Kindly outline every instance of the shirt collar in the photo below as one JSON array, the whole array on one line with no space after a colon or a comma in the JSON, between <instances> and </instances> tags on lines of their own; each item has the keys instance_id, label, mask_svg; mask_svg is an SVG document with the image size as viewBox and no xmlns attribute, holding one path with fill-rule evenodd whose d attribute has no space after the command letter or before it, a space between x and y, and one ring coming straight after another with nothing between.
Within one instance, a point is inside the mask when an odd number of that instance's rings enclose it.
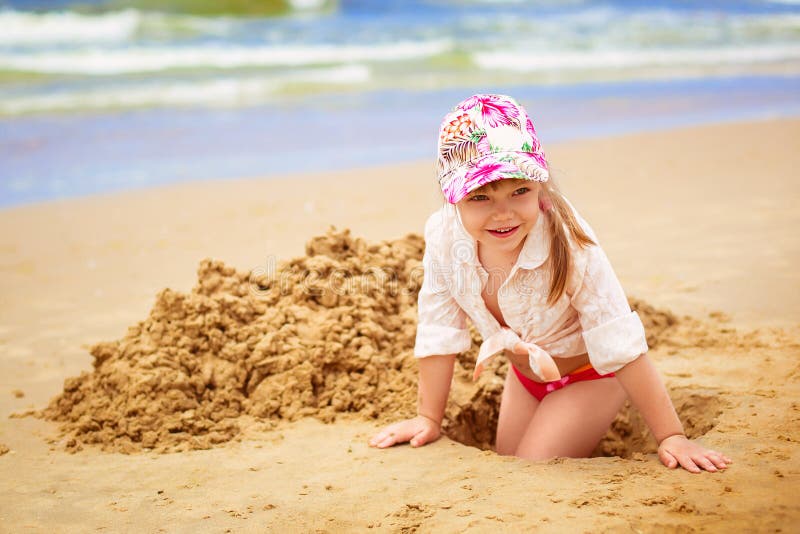
<instances>
[{"instance_id":1,"label":"shirt collar","mask_svg":"<svg viewBox=\"0 0 800 534\"><path fill-rule=\"evenodd\" d=\"M520 268L533 269L543 264L549 255L550 239L546 219L548 215L544 212L540 212L537 221L526 238L516 263ZM464 227L457 209L455 205L450 204L446 207L454 221L453 228L453 236L454 240L451 253L455 263L479 266L476 242L469 234Z\"/></svg>"}]
</instances>

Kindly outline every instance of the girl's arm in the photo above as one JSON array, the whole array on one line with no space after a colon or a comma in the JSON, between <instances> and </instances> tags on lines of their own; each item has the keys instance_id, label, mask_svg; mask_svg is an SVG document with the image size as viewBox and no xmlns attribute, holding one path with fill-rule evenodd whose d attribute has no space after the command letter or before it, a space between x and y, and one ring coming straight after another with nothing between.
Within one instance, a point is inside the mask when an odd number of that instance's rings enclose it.
<instances>
[{"instance_id":1,"label":"girl's arm","mask_svg":"<svg viewBox=\"0 0 800 534\"><path fill-rule=\"evenodd\" d=\"M599 374L605 374L613 371L634 405L642 414L659 444L658 454L661 462L669 468L680 466L691 472L699 472L703 469L714 471L725 468L731 460L725 456L687 439L665 387L647 354L647 346L644 328L637 314L631 310L624 292L605 253L600 246L589 246L583 254L576 255L578 263L584 266L576 270L575 287L571 302L579 314L585 342L590 361Z\"/></svg>"},{"instance_id":2,"label":"girl's arm","mask_svg":"<svg viewBox=\"0 0 800 534\"><path fill-rule=\"evenodd\" d=\"M711 471L726 468L731 459L715 451L707 449L698 443L688 440L670 398L657 370L646 352L614 373L635 407L642 415L659 445L659 457L666 467L674 468L680 465L691 472L700 472L701 468Z\"/></svg>"},{"instance_id":3,"label":"girl's arm","mask_svg":"<svg viewBox=\"0 0 800 534\"><path fill-rule=\"evenodd\" d=\"M419 358L418 404L416 417L387 426L369 440L369 445L380 448L384 448L409 441L412 446L417 447L436 440L441 436L441 426L451 385L456 354L432 356Z\"/></svg>"},{"instance_id":4,"label":"girl's arm","mask_svg":"<svg viewBox=\"0 0 800 534\"><path fill-rule=\"evenodd\" d=\"M437 425L441 425L444 415L453 375L456 354L449 355L428 357L419 359L419 370L418 393L417 414L434 421Z\"/></svg>"},{"instance_id":5,"label":"girl's arm","mask_svg":"<svg viewBox=\"0 0 800 534\"><path fill-rule=\"evenodd\" d=\"M684 435L684 430L665 387L658 372L647 354L643 354L620 369L615 374L635 406L643 416L655 439L659 443L671 435Z\"/></svg>"}]
</instances>

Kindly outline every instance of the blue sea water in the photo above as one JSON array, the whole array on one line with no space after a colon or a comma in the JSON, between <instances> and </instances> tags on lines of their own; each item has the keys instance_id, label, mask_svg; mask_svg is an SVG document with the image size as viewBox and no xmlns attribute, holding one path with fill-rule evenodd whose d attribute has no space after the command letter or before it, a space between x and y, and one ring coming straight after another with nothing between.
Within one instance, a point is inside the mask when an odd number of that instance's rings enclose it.
<instances>
[{"instance_id":1,"label":"blue sea water","mask_svg":"<svg viewBox=\"0 0 800 534\"><path fill-rule=\"evenodd\" d=\"M476 91L512 93L530 109L545 144L563 140L709 122L800 115L800 4L787 1L678 2L582 1L383 1L277 0L261 2L124 1L0 0L0 207L178 181L283 174L287 172L384 164L433 157L438 120L454 103Z\"/></svg>"}]
</instances>

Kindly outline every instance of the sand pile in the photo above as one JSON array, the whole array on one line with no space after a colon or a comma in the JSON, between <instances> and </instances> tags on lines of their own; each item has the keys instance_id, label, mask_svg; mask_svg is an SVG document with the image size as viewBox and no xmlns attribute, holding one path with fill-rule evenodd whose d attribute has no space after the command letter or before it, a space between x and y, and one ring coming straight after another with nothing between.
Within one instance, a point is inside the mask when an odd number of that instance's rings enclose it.
<instances>
[{"instance_id":1,"label":"sand pile","mask_svg":"<svg viewBox=\"0 0 800 534\"><path fill-rule=\"evenodd\" d=\"M238 436L244 423L255 421L268 428L278 421L313 416L329 423L341 412L357 413L366 418L389 421L415 413L417 366L412 354L416 323L416 300L422 277L423 239L417 235L370 245L344 231L331 231L309 241L305 256L282 263L272 272L238 272L218 261L204 260L199 266L197 284L188 295L166 289L159 293L149 318L131 327L123 339L95 344L90 351L94 358L94 370L66 380L63 391L41 414L62 423L67 449L78 450L85 442L123 453L151 449L162 452L207 448ZM444 429L453 439L485 448L491 446L506 363L499 357L475 385L470 378L480 337L473 331L474 349L460 357ZM672 315L632 299L645 324L651 348L666 341L676 344L685 334L675 335L680 321ZM619 443L635 434L628 411L623 412L600 453L622 454L626 446Z\"/></svg>"},{"instance_id":2,"label":"sand pile","mask_svg":"<svg viewBox=\"0 0 800 534\"><path fill-rule=\"evenodd\" d=\"M422 237L412 235L395 241L369 245L345 232L330 231L327 235L310 239L305 256L280 264L274 272L240 273L218 261L204 260L198 268L198 282L189 295L166 289L159 293L148 318L129 329L124 339L93 345L94 370L66 380L64 390L43 413L48 418L64 422L64 430L74 437L66 443L73 448L89 442L126 453L148 447L163 452L207 447L232 439L240 431L239 416L250 415L266 421L311 416L330 422L337 412L358 412L367 417L391 416L412 409L416 392L413 356L416 297L421 279Z\"/></svg>"}]
</instances>

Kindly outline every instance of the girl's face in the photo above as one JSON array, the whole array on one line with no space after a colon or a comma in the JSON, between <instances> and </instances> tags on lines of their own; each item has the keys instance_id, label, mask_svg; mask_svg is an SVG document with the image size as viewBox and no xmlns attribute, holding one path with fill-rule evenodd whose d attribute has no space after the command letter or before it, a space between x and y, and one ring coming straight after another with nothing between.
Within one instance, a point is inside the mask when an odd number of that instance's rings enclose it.
<instances>
[{"instance_id":1,"label":"girl's face","mask_svg":"<svg viewBox=\"0 0 800 534\"><path fill-rule=\"evenodd\" d=\"M515 260L523 245L526 237L537 221L540 213L539 202L540 183L521 179L504 179L485 185L470 193L456 204L464 226L467 231L479 244L483 252L488 252L512 255Z\"/></svg>"}]
</instances>

